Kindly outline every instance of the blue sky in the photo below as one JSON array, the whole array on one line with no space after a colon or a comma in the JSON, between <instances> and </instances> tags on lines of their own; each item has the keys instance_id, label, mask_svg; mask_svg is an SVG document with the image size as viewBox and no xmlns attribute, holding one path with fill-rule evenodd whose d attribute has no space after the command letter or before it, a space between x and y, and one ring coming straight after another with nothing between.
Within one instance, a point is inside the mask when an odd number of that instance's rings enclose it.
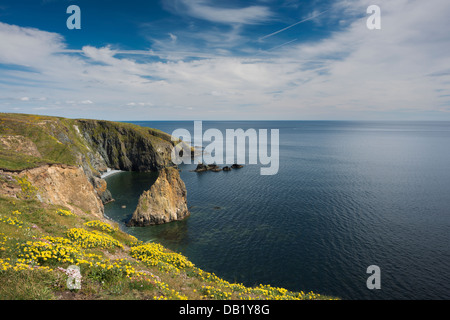
<instances>
[{"instance_id":1,"label":"blue sky","mask_svg":"<svg viewBox=\"0 0 450 320\"><path fill-rule=\"evenodd\" d=\"M290 0L220 1L204 0L124 1L102 0L2 0L0 4L0 111L115 120L248 120L335 120L450 120L450 33L448 27L450 4L449 0L412 1L364 0ZM381 8L381 30L370 30L366 27L367 7L374 4ZM81 30L69 30L66 25L68 5L77 4L81 10Z\"/></svg>"}]
</instances>

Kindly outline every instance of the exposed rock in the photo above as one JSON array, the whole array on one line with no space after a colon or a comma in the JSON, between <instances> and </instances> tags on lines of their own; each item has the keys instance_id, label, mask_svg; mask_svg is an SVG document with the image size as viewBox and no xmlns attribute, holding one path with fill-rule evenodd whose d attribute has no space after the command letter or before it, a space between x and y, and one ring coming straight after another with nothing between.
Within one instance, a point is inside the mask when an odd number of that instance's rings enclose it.
<instances>
[{"instance_id":1,"label":"exposed rock","mask_svg":"<svg viewBox=\"0 0 450 320\"><path fill-rule=\"evenodd\" d=\"M242 166L244 165L234 164L230 166L232 167L231 168L235 169L240 168L244 167Z\"/></svg>"},{"instance_id":2,"label":"exposed rock","mask_svg":"<svg viewBox=\"0 0 450 320\"><path fill-rule=\"evenodd\" d=\"M99 217L103 216L104 209L103 204L93 186L88 180L82 168L73 166L61 165L47 165L22 171L18 176L26 175L28 180L38 191L38 197L42 202L70 207L73 212L89 212Z\"/></svg>"},{"instance_id":3,"label":"exposed rock","mask_svg":"<svg viewBox=\"0 0 450 320\"><path fill-rule=\"evenodd\" d=\"M146 191L140 196L137 207L131 219L127 224L129 226L141 226L161 224L186 218L189 214L187 206L187 193L185 185L181 179L178 170L172 167L168 167L160 170L158 178L148 191Z\"/></svg>"},{"instance_id":4,"label":"exposed rock","mask_svg":"<svg viewBox=\"0 0 450 320\"><path fill-rule=\"evenodd\" d=\"M226 166L224 168L223 166L223 171L231 171L232 169L230 167Z\"/></svg>"},{"instance_id":5,"label":"exposed rock","mask_svg":"<svg viewBox=\"0 0 450 320\"><path fill-rule=\"evenodd\" d=\"M127 171L156 171L172 164L171 159L171 153L173 145L170 139L170 135L163 136L163 132L157 134L153 129L133 126L128 124L118 124L114 122L94 120L77 120L83 137L94 150L94 155L91 155L90 163L98 168L104 164L107 167ZM99 159L104 160L103 164Z\"/></svg>"},{"instance_id":6,"label":"exposed rock","mask_svg":"<svg viewBox=\"0 0 450 320\"><path fill-rule=\"evenodd\" d=\"M94 187L98 195L104 204L114 201L112 197L111 193L107 188L107 184L105 180L97 177L94 177Z\"/></svg>"}]
</instances>

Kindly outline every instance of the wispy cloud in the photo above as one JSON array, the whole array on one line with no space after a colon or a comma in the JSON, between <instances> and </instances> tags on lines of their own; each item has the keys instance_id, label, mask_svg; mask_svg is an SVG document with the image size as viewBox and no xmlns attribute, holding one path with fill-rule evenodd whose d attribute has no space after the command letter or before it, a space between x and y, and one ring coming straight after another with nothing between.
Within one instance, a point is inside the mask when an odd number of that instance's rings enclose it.
<instances>
[{"instance_id":1,"label":"wispy cloud","mask_svg":"<svg viewBox=\"0 0 450 320\"><path fill-rule=\"evenodd\" d=\"M450 4L447 0L423 1L384 1L382 5L383 30L371 31L366 28L365 9L368 1L351 1L359 10L348 6L348 0L335 2L329 12L331 16L348 21L344 26L324 38L306 42L294 39L285 39L282 43L259 55L237 55L227 46L212 46L220 41L219 35L206 32L200 36L210 37L211 48L201 52L191 44L182 42L185 35L179 30L169 30L162 34L166 41L147 50L124 50L110 46L98 47L87 45L78 50L68 50L61 35L34 29L0 23L0 111L20 110L24 112L38 110L65 116L109 118L115 120L136 118L157 119L251 119L256 117L264 119L383 118L419 117L432 113L437 118L449 115L450 75L450 35L447 31ZM228 34L232 45L245 41L240 30L238 26ZM214 14L209 11L189 11L209 19L223 9L214 7ZM213 7L206 1L193 1L192 8ZM240 11L240 19L222 18L228 22L252 20ZM268 11L262 11L259 21L269 17ZM266 37L284 32L280 28ZM340 9L343 16L337 17Z\"/></svg>"},{"instance_id":2,"label":"wispy cloud","mask_svg":"<svg viewBox=\"0 0 450 320\"><path fill-rule=\"evenodd\" d=\"M192 17L217 23L232 24L257 24L265 21L273 15L267 6L256 6L238 7L232 8L213 5L211 1L203 0L171 0L165 5L174 12L191 15Z\"/></svg>"}]
</instances>

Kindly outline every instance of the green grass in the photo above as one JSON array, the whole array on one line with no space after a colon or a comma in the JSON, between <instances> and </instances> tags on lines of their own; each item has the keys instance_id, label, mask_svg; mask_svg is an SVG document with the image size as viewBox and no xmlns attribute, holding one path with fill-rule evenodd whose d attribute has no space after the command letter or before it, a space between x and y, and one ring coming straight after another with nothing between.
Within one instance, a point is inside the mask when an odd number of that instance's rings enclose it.
<instances>
[{"instance_id":1,"label":"green grass","mask_svg":"<svg viewBox=\"0 0 450 320\"><path fill-rule=\"evenodd\" d=\"M73 151L81 146L74 143L66 144L60 142L56 137L59 135L67 135L73 142L75 139L73 133L67 130L68 126L66 121L59 118L44 117L27 115L7 114L0 114L0 136L22 136L33 142L42 156L41 158L19 153L13 149L0 148L0 168L11 170L21 170L31 168L48 163L60 163L72 165L76 165L76 155Z\"/></svg>"},{"instance_id":2,"label":"green grass","mask_svg":"<svg viewBox=\"0 0 450 320\"><path fill-rule=\"evenodd\" d=\"M24 200L0 196L0 217L15 217L22 223L13 225L0 221L0 299L18 299L22 300L53 299L179 299L201 300L230 299L327 299L331 298L313 293L293 292L283 289L262 285L252 288L226 281L213 274L198 268L185 257L158 245L152 245L149 250L136 250L144 244L133 237L117 229L106 233L121 243L123 247L107 248L97 247L89 249L84 249L77 246L67 238L67 231L72 228L83 228L89 231L96 229L85 225L86 222L99 219L86 214L82 216L75 215L63 216L56 212L63 207L44 204L34 200ZM25 260L24 255L28 252L24 250L33 243L42 243L42 240L57 249L55 241L67 241L61 248L76 250L77 261L69 261L63 262L51 257L46 260ZM72 264L79 265L82 277L82 285L80 290L70 290L66 285L67 275L61 270ZM114 228L118 227L112 221L103 220Z\"/></svg>"},{"instance_id":3,"label":"green grass","mask_svg":"<svg viewBox=\"0 0 450 320\"><path fill-rule=\"evenodd\" d=\"M64 282L61 276L59 279L56 273L40 270L25 270L15 271L10 269L5 271L0 272L1 285L0 288L0 298L3 300L51 300L56 299L55 292L55 288L62 287Z\"/></svg>"}]
</instances>

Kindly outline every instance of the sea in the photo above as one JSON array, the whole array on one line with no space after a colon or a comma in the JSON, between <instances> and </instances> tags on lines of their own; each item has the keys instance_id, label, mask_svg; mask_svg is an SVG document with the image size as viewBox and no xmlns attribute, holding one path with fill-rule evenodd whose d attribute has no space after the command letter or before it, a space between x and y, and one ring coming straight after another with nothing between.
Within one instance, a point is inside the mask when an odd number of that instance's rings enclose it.
<instances>
[{"instance_id":1,"label":"sea","mask_svg":"<svg viewBox=\"0 0 450 320\"><path fill-rule=\"evenodd\" d=\"M213 127L225 135L226 129L256 129L279 130L279 170L274 175L261 175L262 164L242 163L245 167L225 172L193 172L197 162L180 165L180 175L186 186L190 216L184 220L156 226L130 227L125 226L136 207L139 195L150 187L157 177L157 173L122 172L107 177L106 181L115 201L105 205L105 214L120 225L121 229L143 241L154 241L186 256L198 267L229 281L251 286L266 284L294 291L311 292L352 300L450 300L450 122L376 121L202 121L203 131ZM186 129L194 135L194 121L138 121L133 123L171 133L176 129Z\"/></svg>"}]
</instances>

